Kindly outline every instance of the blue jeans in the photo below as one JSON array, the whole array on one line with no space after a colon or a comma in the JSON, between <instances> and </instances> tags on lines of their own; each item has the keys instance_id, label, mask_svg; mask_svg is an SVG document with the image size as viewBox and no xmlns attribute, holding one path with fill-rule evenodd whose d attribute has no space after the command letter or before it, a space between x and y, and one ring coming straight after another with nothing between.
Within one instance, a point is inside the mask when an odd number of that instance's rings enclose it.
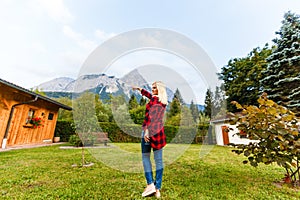
<instances>
[{"instance_id":1,"label":"blue jeans","mask_svg":"<svg viewBox=\"0 0 300 200\"><path fill-rule=\"evenodd\" d=\"M146 143L144 139L144 130L142 133L141 145L142 153L142 160L144 169L145 177L148 185L149 184L154 183L156 188L157 189L161 189L162 180L163 172L163 149L158 149L160 150L154 149L153 148L154 157L156 168L156 178L154 182L153 177L152 166L150 158L151 152L151 147L150 143Z\"/></svg>"}]
</instances>

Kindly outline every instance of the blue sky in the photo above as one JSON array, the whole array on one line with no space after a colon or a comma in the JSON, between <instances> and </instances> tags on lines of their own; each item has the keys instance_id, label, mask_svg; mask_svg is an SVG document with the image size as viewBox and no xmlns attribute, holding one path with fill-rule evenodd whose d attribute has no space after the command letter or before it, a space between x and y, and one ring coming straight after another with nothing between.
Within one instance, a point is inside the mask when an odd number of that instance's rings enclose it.
<instances>
[{"instance_id":1,"label":"blue sky","mask_svg":"<svg viewBox=\"0 0 300 200\"><path fill-rule=\"evenodd\" d=\"M164 1L154 0L150 1L136 0L108 0L104 1L98 0L88 0L84 1L74 0L23 0L0 0L0 7L0 58L1 69L0 78L24 87L29 88L54 78L63 76L76 78L82 65L89 55L101 44L108 39L119 34L132 30L151 27L171 30L184 35L194 41L203 48L214 63L218 71L232 58L245 56L254 48L258 46L262 47L266 43L272 44L271 40L276 37L275 32L279 30L284 13L290 10L295 13L300 14L300 4L298 0L212 0ZM198 101L203 101L203 97L199 97Z\"/></svg>"}]
</instances>

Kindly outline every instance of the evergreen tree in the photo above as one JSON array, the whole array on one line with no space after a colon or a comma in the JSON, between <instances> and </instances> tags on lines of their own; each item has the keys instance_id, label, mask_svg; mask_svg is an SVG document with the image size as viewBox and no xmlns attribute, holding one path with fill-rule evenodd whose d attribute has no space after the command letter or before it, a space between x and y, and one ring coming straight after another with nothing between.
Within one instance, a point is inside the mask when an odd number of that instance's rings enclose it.
<instances>
[{"instance_id":1,"label":"evergreen tree","mask_svg":"<svg viewBox=\"0 0 300 200\"><path fill-rule=\"evenodd\" d=\"M212 110L212 117L223 115L225 114L226 108L225 92L223 88L224 88L222 84L220 87L216 86L216 88L212 102L213 107Z\"/></svg>"},{"instance_id":2,"label":"evergreen tree","mask_svg":"<svg viewBox=\"0 0 300 200\"><path fill-rule=\"evenodd\" d=\"M167 115L168 118L170 118L177 115L180 115L181 111L181 105L179 100L174 96L174 97L170 105L170 109Z\"/></svg>"},{"instance_id":3,"label":"evergreen tree","mask_svg":"<svg viewBox=\"0 0 300 200\"><path fill-rule=\"evenodd\" d=\"M143 96L140 100L139 105L142 106L146 105L147 101Z\"/></svg>"},{"instance_id":4,"label":"evergreen tree","mask_svg":"<svg viewBox=\"0 0 300 200\"><path fill-rule=\"evenodd\" d=\"M176 90L173 97L172 102L170 104L169 110L167 114L167 119L166 124L172 124L174 125L174 123L170 121L174 121L175 119L176 123L175 124L180 125L176 122L180 122L181 116L180 118L181 112L181 105L183 104L183 100L180 93L178 89L176 89Z\"/></svg>"},{"instance_id":5,"label":"evergreen tree","mask_svg":"<svg viewBox=\"0 0 300 200\"><path fill-rule=\"evenodd\" d=\"M136 98L135 95L132 94L129 100L129 110L131 110L137 108L139 104L138 103Z\"/></svg>"},{"instance_id":6,"label":"evergreen tree","mask_svg":"<svg viewBox=\"0 0 300 200\"><path fill-rule=\"evenodd\" d=\"M178 88L177 88L174 94L173 100L174 98L178 98L177 99L180 103L182 106L184 103L184 101Z\"/></svg>"},{"instance_id":7,"label":"evergreen tree","mask_svg":"<svg viewBox=\"0 0 300 200\"><path fill-rule=\"evenodd\" d=\"M199 111L197 105L194 104L193 100L192 100L190 105L190 109L194 122L198 122L197 121L199 117Z\"/></svg>"},{"instance_id":8,"label":"evergreen tree","mask_svg":"<svg viewBox=\"0 0 300 200\"><path fill-rule=\"evenodd\" d=\"M213 104L212 99L212 93L210 89L207 89L206 95L205 98L204 113L205 115L211 118L212 102Z\"/></svg>"},{"instance_id":9,"label":"evergreen tree","mask_svg":"<svg viewBox=\"0 0 300 200\"><path fill-rule=\"evenodd\" d=\"M300 20L298 15L289 12L284 15L284 20L282 21L282 25L279 32L275 33L280 36L272 41L276 44L276 47L272 53L267 59L268 63L269 63L267 68L264 72L264 76L265 78L261 81L263 85L265 91L269 96L269 98L273 100L279 104L287 107L299 115L300 115Z\"/></svg>"},{"instance_id":10,"label":"evergreen tree","mask_svg":"<svg viewBox=\"0 0 300 200\"><path fill-rule=\"evenodd\" d=\"M262 78L262 71L267 68L267 64L266 59L271 53L271 48L270 50L267 44L262 50L258 47L252 50L246 57L242 58L235 58L230 60L227 65L222 68L220 73L218 74L220 79L224 81L224 88L226 92L227 99L227 108L229 112L234 112L238 110L230 103L233 101L237 101L244 105L257 105L257 98L261 95L262 91L262 84L259 82Z\"/></svg>"},{"instance_id":11,"label":"evergreen tree","mask_svg":"<svg viewBox=\"0 0 300 200\"><path fill-rule=\"evenodd\" d=\"M194 119L192 115L191 110L186 106L182 106L181 109L180 122L179 126L180 125L187 127L194 127L196 125L196 121L194 121Z\"/></svg>"}]
</instances>

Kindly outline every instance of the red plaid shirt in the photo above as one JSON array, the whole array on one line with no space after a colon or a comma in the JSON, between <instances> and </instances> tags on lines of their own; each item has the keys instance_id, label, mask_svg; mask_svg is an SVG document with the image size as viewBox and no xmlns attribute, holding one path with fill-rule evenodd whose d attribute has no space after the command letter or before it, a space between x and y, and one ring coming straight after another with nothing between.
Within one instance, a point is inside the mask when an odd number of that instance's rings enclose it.
<instances>
[{"instance_id":1,"label":"red plaid shirt","mask_svg":"<svg viewBox=\"0 0 300 200\"><path fill-rule=\"evenodd\" d=\"M166 107L166 105L161 103L158 98L158 97L153 95L147 91L143 89L142 88L141 94L146 97L150 99L150 100L146 105L145 117L144 119L143 126L143 130L144 130L148 129L150 138L151 147L155 149L159 149L163 148L166 144L166 137L164 132L163 119Z\"/></svg>"}]
</instances>

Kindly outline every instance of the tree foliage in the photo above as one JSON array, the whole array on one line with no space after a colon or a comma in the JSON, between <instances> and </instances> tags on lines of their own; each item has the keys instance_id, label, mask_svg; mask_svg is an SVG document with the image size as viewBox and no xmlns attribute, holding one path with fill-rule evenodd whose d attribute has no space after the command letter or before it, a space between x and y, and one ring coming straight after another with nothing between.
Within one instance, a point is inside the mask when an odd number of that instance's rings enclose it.
<instances>
[{"instance_id":1,"label":"tree foliage","mask_svg":"<svg viewBox=\"0 0 300 200\"><path fill-rule=\"evenodd\" d=\"M33 90L33 89L30 90L38 94L43 96L47 96L45 92L41 90L40 91L37 87L36 89Z\"/></svg>"},{"instance_id":2,"label":"tree foliage","mask_svg":"<svg viewBox=\"0 0 300 200\"><path fill-rule=\"evenodd\" d=\"M129 110L137 108L139 105L137 100L134 94L132 94L130 98L128 104L129 102Z\"/></svg>"},{"instance_id":3,"label":"tree foliage","mask_svg":"<svg viewBox=\"0 0 300 200\"><path fill-rule=\"evenodd\" d=\"M117 96L112 96L111 99L111 107L114 119L114 121L118 123L119 124L127 124L132 123L132 120L129 113L129 109L128 104L126 101L125 97L123 95L119 95Z\"/></svg>"},{"instance_id":4,"label":"tree foliage","mask_svg":"<svg viewBox=\"0 0 300 200\"><path fill-rule=\"evenodd\" d=\"M212 91L209 89L207 89L205 98L204 113L204 114L210 118L211 118L211 112L213 105L212 105L213 103L213 99L212 101L213 96Z\"/></svg>"},{"instance_id":5,"label":"tree foliage","mask_svg":"<svg viewBox=\"0 0 300 200\"><path fill-rule=\"evenodd\" d=\"M169 111L167 115L168 118L170 118L177 115L180 115L181 111L181 104L179 100L174 96L174 97L170 105L170 107Z\"/></svg>"},{"instance_id":6,"label":"tree foliage","mask_svg":"<svg viewBox=\"0 0 300 200\"><path fill-rule=\"evenodd\" d=\"M73 112L68 110L63 109L59 109L58 116L58 120L71 121L73 121ZM64 97L60 97L62 98L54 99L57 101L65 105L72 107L72 100L70 98Z\"/></svg>"},{"instance_id":7,"label":"tree foliage","mask_svg":"<svg viewBox=\"0 0 300 200\"><path fill-rule=\"evenodd\" d=\"M139 106L136 108L129 110L130 116L134 123L137 124L142 124L144 120L145 116L145 109L146 109L145 105L143 106Z\"/></svg>"},{"instance_id":8,"label":"tree foliage","mask_svg":"<svg viewBox=\"0 0 300 200\"><path fill-rule=\"evenodd\" d=\"M244 163L249 163L254 167L258 166L258 163L262 163L267 164L276 163L280 166L286 168L286 178L295 183L300 177L300 142L299 125L295 114L284 107L277 104L273 101L268 99L265 93L258 99L258 106L251 105L249 106L242 106L236 102L232 102L238 109L242 110L241 114L232 114L233 118L230 124L237 124L237 128L241 131L247 134L248 138L252 140L256 140L256 142L252 142L247 145L243 144L234 145L237 149L232 151L238 154L244 154L247 158ZM240 132L235 134L240 135Z\"/></svg>"},{"instance_id":9,"label":"tree foliage","mask_svg":"<svg viewBox=\"0 0 300 200\"><path fill-rule=\"evenodd\" d=\"M226 111L227 105L225 97L225 93L224 86L223 84L220 86L216 86L216 89L213 96L212 101L212 117L222 116L225 115Z\"/></svg>"},{"instance_id":10,"label":"tree foliage","mask_svg":"<svg viewBox=\"0 0 300 200\"><path fill-rule=\"evenodd\" d=\"M223 88L223 84L219 87L218 85L213 93L209 88L206 92L204 110L204 114L210 118L213 118L217 116L225 114L226 110L226 103L225 96L225 92Z\"/></svg>"},{"instance_id":11,"label":"tree foliage","mask_svg":"<svg viewBox=\"0 0 300 200\"><path fill-rule=\"evenodd\" d=\"M79 97L73 101L74 117L74 119L76 127L76 132L79 133L84 133L88 134L97 130L98 130L97 121L98 121L97 117L95 113L94 107L95 95L91 93L87 92L85 92Z\"/></svg>"},{"instance_id":12,"label":"tree foliage","mask_svg":"<svg viewBox=\"0 0 300 200\"><path fill-rule=\"evenodd\" d=\"M263 73L264 77L261 81L263 85L265 92L269 94L270 99L274 100L278 104L285 106L289 108L300 115L300 20L299 15L291 14L293 13L289 12L285 14L280 31L275 33L280 37L273 40L275 42L276 46L271 55L267 58L268 66Z\"/></svg>"},{"instance_id":13,"label":"tree foliage","mask_svg":"<svg viewBox=\"0 0 300 200\"><path fill-rule=\"evenodd\" d=\"M146 105L147 101L146 98L142 97L140 100L139 105L142 106Z\"/></svg>"},{"instance_id":14,"label":"tree foliage","mask_svg":"<svg viewBox=\"0 0 300 200\"><path fill-rule=\"evenodd\" d=\"M178 88L177 88L174 94L173 100L175 97L180 103L182 105L185 103L180 92Z\"/></svg>"},{"instance_id":15,"label":"tree foliage","mask_svg":"<svg viewBox=\"0 0 300 200\"><path fill-rule=\"evenodd\" d=\"M112 117L112 114L110 108L102 102L99 95L95 95L95 112L99 123L100 122L107 122L111 121Z\"/></svg>"},{"instance_id":16,"label":"tree foliage","mask_svg":"<svg viewBox=\"0 0 300 200\"><path fill-rule=\"evenodd\" d=\"M261 49L258 47L252 50L246 57L242 58L235 58L230 60L227 65L222 68L220 73L218 74L220 79L224 81L224 88L226 92L227 100L227 107L228 111L233 112L237 109L229 102L233 101L237 101L244 105L257 105L256 101L262 91L262 84L259 82L262 78L262 71L267 68L267 64L266 59L271 53L271 49L266 44L265 47Z\"/></svg>"},{"instance_id":17,"label":"tree foliage","mask_svg":"<svg viewBox=\"0 0 300 200\"><path fill-rule=\"evenodd\" d=\"M195 105L192 99L190 106L190 109L194 122L197 122L199 119L199 112L198 108L196 104Z\"/></svg>"}]
</instances>

